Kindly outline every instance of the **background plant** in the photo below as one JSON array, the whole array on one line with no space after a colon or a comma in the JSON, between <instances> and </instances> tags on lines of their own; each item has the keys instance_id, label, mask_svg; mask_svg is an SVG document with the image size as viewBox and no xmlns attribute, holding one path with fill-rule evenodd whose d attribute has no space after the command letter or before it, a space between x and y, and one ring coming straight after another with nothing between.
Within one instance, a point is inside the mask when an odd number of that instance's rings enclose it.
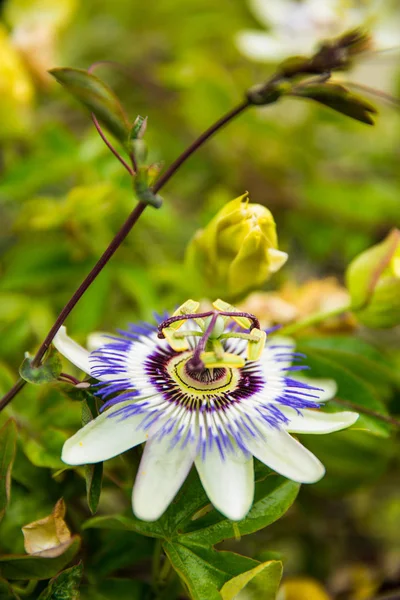
<instances>
[{"instance_id":1,"label":"background plant","mask_svg":"<svg viewBox=\"0 0 400 600\"><path fill-rule=\"evenodd\" d=\"M23 63L23 49L15 34L18 27L18 3L6 3L3 12L9 48L21 64L13 70L37 96L33 105L30 91L23 103L23 116L11 132L9 113L2 108L2 181L0 187L2 221L1 329L3 333L1 383L4 394L12 386L23 351L39 345L78 282L82 280L132 208L131 181L90 125L88 118L43 73L56 63L82 67L100 59L114 59L128 66L128 72L101 67L131 115L148 115L149 164L162 160L169 165L199 132L241 100L244 89L273 75L273 67L254 66L240 57L232 42L234 33L253 21L245 6L202 2L184 5L159 2L156 11L151 6L90 2L79 8L70 5L64 27L53 23L50 63ZM366 128L323 107L306 108L299 100L288 98L271 108L246 112L190 160L165 191L165 204L157 213L149 208L110 266L100 274L69 318L68 325L83 340L94 329L109 330L179 304L189 291L187 281L181 277L181 265L187 241L228 201L249 189L252 201L268 205L277 220L281 246L291 255L288 265L274 280L275 287L301 285L302 281L327 274L341 276L349 260L381 238L399 219L397 158L399 115L383 106L375 128ZM328 583L332 591L348 590L357 585L367 592L396 585L394 522L398 513L396 443L388 413L399 414L396 336L362 330L348 317L331 322L331 329L308 329L298 342L306 352L315 375L335 377L339 384L339 400L360 404L372 414L364 414L365 432L346 432L307 442L328 464L328 476L319 484L301 491L298 502L286 517L256 535L240 539L228 523L209 542L233 539L218 547L241 552L261 562L284 558L286 576L307 574ZM60 396L59 386L26 387L1 416L3 424L11 415L18 423L19 441L13 472L12 498L0 530L3 553L23 552L22 526L50 514L61 494L66 500L70 530L83 533L85 577L81 596L90 598L182 594L178 582L157 564L158 542L141 534L130 516L127 500L135 457L128 456L106 465L99 520L85 522L90 515L85 504L85 479L63 469L59 456L63 440L80 424L80 404ZM14 585L3 583L5 597L31 593L31 597L54 593L41 582L33 592L14 580L9 562L2 561L1 574ZM177 541L176 523L172 514L167 524L170 541L163 546L169 558L189 565L189 549ZM271 514L260 508L262 527L281 514L296 495L295 484L276 481L282 508ZM220 590L225 579L260 566L246 559L239 567L217 555L223 573L211 585ZM9 421L1 435L7 474L14 456L15 428ZM56 575L74 557L79 541L72 537L61 561L44 573L44 581ZM279 564L269 563L262 576L271 581L279 581ZM75 597L80 567L64 575ZM196 564L209 565L217 556L210 550L196 555ZM264 480L266 498L278 493L269 478ZM187 493L199 500L194 481L180 501L188 504ZM96 505L96 490L89 486L89 507ZM20 579L31 580L34 564ZM201 286L196 294L207 297L208 290ZM297 324L287 326L294 333L302 331ZM155 570L151 588L151 555Z\"/></svg>"}]
</instances>

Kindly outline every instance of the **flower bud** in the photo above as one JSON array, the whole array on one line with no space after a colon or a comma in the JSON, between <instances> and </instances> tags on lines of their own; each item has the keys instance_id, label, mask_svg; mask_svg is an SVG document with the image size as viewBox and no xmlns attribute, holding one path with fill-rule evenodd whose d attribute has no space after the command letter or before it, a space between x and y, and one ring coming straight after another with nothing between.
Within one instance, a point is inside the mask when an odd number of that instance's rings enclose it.
<instances>
[{"instance_id":1,"label":"flower bud","mask_svg":"<svg viewBox=\"0 0 400 600\"><path fill-rule=\"evenodd\" d=\"M359 321L366 326L374 328L389 328L400 324L400 230L394 228L383 241L362 253L352 261L347 270L346 275L347 286L350 293L352 309Z\"/></svg>"},{"instance_id":2,"label":"flower bud","mask_svg":"<svg viewBox=\"0 0 400 600\"><path fill-rule=\"evenodd\" d=\"M186 261L189 267L199 274L207 285L207 292L227 296L239 296L251 289L259 287L287 261L287 254L277 249L277 239L275 222L271 213L265 206L248 203L247 193L225 205L203 230L199 230L191 240L187 250Z\"/></svg>"}]
</instances>

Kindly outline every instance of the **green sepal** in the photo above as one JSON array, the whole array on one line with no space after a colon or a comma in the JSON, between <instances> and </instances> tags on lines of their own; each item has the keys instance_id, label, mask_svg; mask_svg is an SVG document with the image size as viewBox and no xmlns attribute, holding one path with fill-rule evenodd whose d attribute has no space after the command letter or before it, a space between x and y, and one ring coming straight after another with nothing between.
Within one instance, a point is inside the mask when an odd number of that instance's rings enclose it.
<instances>
[{"instance_id":1,"label":"green sepal","mask_svg":"<svg viewBox=\"0 0 400 600\"><path fill-rule=\"evenodd\" d=\"M85 70L69 68L55 68L48 72L82 104L91 111L112 134L121 142L126 145L128 138L130 127L121 105L117 97L110 87L97 77Z\"/></svg>"},{"instance_id":2,"label":"green sepal","mask_svg":"<svg viewBox=\"0 0 400 600\"><path fill-rule=\"evenodd\" d=\"M147 127L147 123L148 117L143 117L139 115L138 115L133 124L129 134L129 140L133 140L142 139L145 133Z\"/></svg>"},{"instance_id":3,"label":"green sepal","mask_svg":"<svg viewBox=\"0 0 400 600\"><path fill-rule=\"evenodd\" d=\"M257 84L250 88L246 93L246 97L249 102L253 105L260 106L271 104L277 102L286 91L286 84L280 84L278 85L261 83L263 84Z\"/></svg>"},{"instance_id":4,"label":"green sepal","mask_svg":"<svg viewBox=\"0 0 400 600\"><path fill-rule=\"evenodd\" d=\"M61 373L62 367L60 356L53 346L51 347L42 364L37 367L33 367L32 364L33 359L26 353L26 357L20 367L19 372L22 378L29 383L40 385L56 381Z\"/></svg>"},{"instance_id":5,"label":"green sepal","mask_svg":"<svg viewBox=\"0 0 400 600\"><path fill-rule=\"evenodd\" d=\"M139 115L136 119L130 130L128 137L128 145L129 151L133 153L138 164L143 165L147 157L148 149L146 144L143 139L147 126L147 117L142 117Z\"/></svg>"},{"instance_id":6,"label":"green sepal","mask_svg":"<svg viewBox=\"0 0 400 600\"><path fill-rule=\"evenodd\" d=\"M377 110L373 105L363 98L351 92L341 85L330 83L323 83L321 84L305 84L300 86L296 86L289 94L314 100L334 110L351 118L367 124L373 125L374 121L371 115L377 114Z\"/></svg>"},{"instance_id":7,"label":"green sepal","mask_svg":"<svg viewBox=\"0 0 400 600\"><path fill-rule=\"evenodd\" d=\"M148 183L148 172L146 167L140 168L133 180L133 184L134 190L139 201L145 204L151 205L156 208L160 208L162 204L163 199L159 195L154 193Z\"/></svg>"}]
</instances>

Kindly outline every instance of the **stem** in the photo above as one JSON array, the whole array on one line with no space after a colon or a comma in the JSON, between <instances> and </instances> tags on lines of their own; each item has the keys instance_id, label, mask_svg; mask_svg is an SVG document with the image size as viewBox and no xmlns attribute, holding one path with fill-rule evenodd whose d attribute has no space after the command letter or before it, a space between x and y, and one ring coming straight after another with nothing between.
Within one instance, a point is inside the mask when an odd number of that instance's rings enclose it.
<instances>
[{"instance_id":1,"label":"stem","mask_svg":"<svg viewBox=\"0 0 400 600\"><path fill-rule=\"evenodd\" d=\"M107 263L124 240L143 212L147 205L139 202L113 239L108 247L85 279L62 310L53 326L38 350L31 363L33 367L38 367L43 357L59 329L62 325L67 317L79 300ZM156 194L169 180L174 175L181 165L213 135L251 105L247 99L230 111L207 130L184 151L171 165L153 186L153 192ZM20 379L13 387L0 401L0 411L5 408L8 404L19 392L24 386L26 382ZM130 175L132 169L129 167Z\"/></svg>"},{"instance_id":2,"label":"stem","mask_svg":"<svg viewBox=\"0 0 400 600\"><path fill-rule=\"evenodd\" d=\"M0 401L0 411L4 409L8 404L19 392L25 385L27 382L21 378L20 378L12 388L10 389L8 393L6 393Z\"/></svg>"},{"instance_id":3,"label":"stem","mask_svg":"<svg viewBox=\"0 0 400 600\"><path fill-rule=\"evenodd\" d=\"M11 585L12 589L21 596L26 596L31 595L31 594L35 589L39 581L35 580L30 580L26 586L24 587L14 584Z\"/></svg>"},{"instance_id":4,"label":"stem","mask_svg":"<svg viewBox=\"0 0 400 600\"><path fill-rule=\"evenodd\" d=\"M162 547L160 539L156 539L153 552L152 561L152 581L154 589L158 591L160 574L161 558Z\"/></svg>"},{"instance_id":5,"label":"stem","mask_svg":"<svg viewBox=\"0 0 400 600\"><path fill-rule=\"evenodd\" d=\"M44 355L56 334L65 320L79 300L104 267L110 259L126 237L145 209L147 205L139 202L98 261L85 279L62 310L36 354L31 363L32 367L38 367Z\"/></svg>"},{"instance_id":6,"label":"stem","mask_svg":"<svg viewBox=\"0 0 400 600\"><path fill-rule=\"evenodd\" d=\"M383 415L372 410L361 406L357 404L350 401L335 397L332 401L347 407L353 409L357 412L370 416L399 428L400 428L400 421L394 417L386 415Z\"/></svg>"},{"instance_id":7,"label":"stem","mask_svg":"<svg viewBox=\"0 0 400 600\"><path fill-rule=\"evenodd\" d=\"M94 113L92 113L91 117L97 131L104 142L109 149L128 172L133 178L137 169L136 162L133 153L130 155L134 169L132 169L129 165L118 152L109 141L102 130L100 125Z\"/></svg>"},{"instance_id":8,"label":"stem","mask_svg":"<svg viewBox=\"0 0 400 600\"><path fill-rule=\"evenodd\" d=\"M208 129L177 158L170 166L167 170L158 180L153 187L153 191L155 194L164 186L180 167L200 146L225 125L241 113L250 106L250 101L247 99L241 103L230 111L215 123Z\"/></svg>"},{"instance_id":9,"label":"stem","mask_svg":"<svg viewBox=\"0 0 400 600\"><path fill-rule=\"evenodd\" d=\"M287 325L287 326L280 329L276 332L280 335L290 335L300 330L319 323L330 318L341 314L348 311L351 307L349 303L347 305L333 309L329 311L319 312L301 319L295 323Z\"/></svg>"}]
</instances>

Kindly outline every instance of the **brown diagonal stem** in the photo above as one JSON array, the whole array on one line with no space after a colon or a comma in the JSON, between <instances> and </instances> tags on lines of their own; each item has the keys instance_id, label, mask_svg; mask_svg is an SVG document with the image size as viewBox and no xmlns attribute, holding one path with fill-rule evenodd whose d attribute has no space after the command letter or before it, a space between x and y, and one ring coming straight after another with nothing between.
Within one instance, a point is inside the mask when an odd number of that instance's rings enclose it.
<instances>
[{"instance_id":1,"label":"brown diagonal stem","mask_svg":"<svg viewBox=\"0 0 400 600\"><path fill-rule=\"evenodd\" d=\"M101 257L64 307L41 345L32 360L32 367L38 367L56 334L74 307L108 262L125 239L145 209L147 204L139 202L115 236ZM212 136L250 106L249 100L245 100L222 117L201 135L176 159L153 186L153 192L157 193L169 180L186 160L195 152ZM20 378L13 387L0 401L0 411L5 408L24 386L26 382Z\"/></svg>"}]
</instances>

